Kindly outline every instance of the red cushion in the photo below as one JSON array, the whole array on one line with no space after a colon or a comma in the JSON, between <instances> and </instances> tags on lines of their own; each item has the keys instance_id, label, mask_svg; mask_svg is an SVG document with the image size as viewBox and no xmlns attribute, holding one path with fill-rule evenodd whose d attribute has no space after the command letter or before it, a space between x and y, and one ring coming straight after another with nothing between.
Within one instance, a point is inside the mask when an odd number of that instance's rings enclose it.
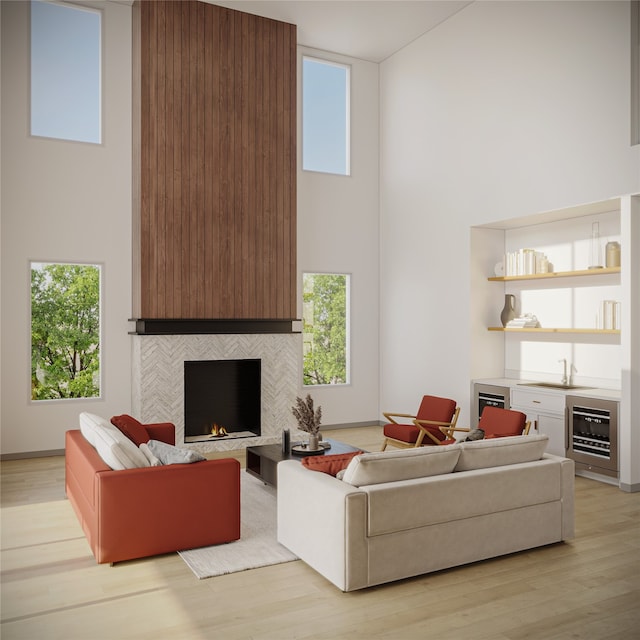
<instances>
[{"instance_id":1,"label":"red cushion","mask_svg":"<svg viewBox=\"0 0 640 640\"><path fill-rule=\"evenodd\" d=\"M149 441L150 437L144 425L134 418L126 414L118 416L113 416L111 419L111 423L115 425L118 429L138 446Z\"/></svg>"},{"instance_id":2,"label":"red cushion","mask_svg":"<svg viewBox=\"0 0 640 640\"><path fill-rule=\"evenodd\" d=\"M496 407L486 406L483 411L477 428L485 431L485 438L496 437L502 437L516 435L522 435L526 421L526 415L519 411L503 409Z\"/></svg>"},{"instance_id":3,"label":"red cushion","mask_svg":"<svg viewBox=\"0 0 640 640\"><path fill-rule=\"evenodd\" d=\"M360 455L362 451L348 453L314 456L308 456L302 459L302 465L314 471L324 472L334 477L340 471L346 468L353 457Z\"/></svg>"},{"instance_id":4,"label":"red cushion","mask_svg":"<svg viewBox=\"0 0 640 640\"><path fill-rule=\"evenodd\" d=\"M401 424L389 423L384 426L383 431L384 436L393 439L409 443L415 443L420 433L420 429L413 424Z\"/></svg>"}]
</instances>

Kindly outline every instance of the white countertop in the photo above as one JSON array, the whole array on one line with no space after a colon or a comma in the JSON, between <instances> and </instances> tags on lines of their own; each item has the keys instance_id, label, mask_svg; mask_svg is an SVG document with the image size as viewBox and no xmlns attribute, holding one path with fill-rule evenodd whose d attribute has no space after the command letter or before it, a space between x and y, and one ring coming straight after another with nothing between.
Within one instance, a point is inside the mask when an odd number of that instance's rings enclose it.
<instances>
[{"instance_id":1,"label":"white countertop","mask_svg":"<svg viewBox=\"0 0 640 640\"><path fill-rule=\"evenodd\" d=\"M535 380L524 380L509 378L490 378L488 379L474 379L473 383L492 385L513 388L520 387L524 389L528 388L537 392L556 394L578 396L588 398L594 398L607 400L620 401L621 397L621 390L617 389L598 388L578 389L568 389L544 387L536 387L528 386L528 383L538 382Z\"/></svg>"}]
</instances>

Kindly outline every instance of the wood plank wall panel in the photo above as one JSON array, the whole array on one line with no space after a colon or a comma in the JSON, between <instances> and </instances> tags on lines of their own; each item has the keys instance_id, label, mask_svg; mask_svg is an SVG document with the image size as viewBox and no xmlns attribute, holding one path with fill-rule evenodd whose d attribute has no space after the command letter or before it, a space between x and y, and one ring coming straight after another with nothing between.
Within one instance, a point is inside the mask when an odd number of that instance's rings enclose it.
<instances>
[{"instance_id":1,"label":"wood plank wall panel","mask_svg":"<svg viewBox=\"0 0 640 640\"><path fill-rule=\"evenodd\" d=\"M138 103L139 118L134 99L134 174L134 254L135 295L134 314L140 318L177 319L293 319L296 313L296 26L204 3L189 1L134 2L134 95Z\"/></svg>"}]
</instances>

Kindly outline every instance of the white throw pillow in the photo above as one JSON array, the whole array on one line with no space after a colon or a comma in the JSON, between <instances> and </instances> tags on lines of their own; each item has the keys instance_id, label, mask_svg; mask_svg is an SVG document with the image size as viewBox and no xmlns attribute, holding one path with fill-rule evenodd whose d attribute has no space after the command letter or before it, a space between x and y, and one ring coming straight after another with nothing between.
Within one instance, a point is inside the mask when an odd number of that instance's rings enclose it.
<instances>
[{"instance_id":1,"label":"white throw pillow","mask_svg":"<svg viewBox=\"0 0 640 640\"><path fill-rule=\"evenodd\" d=\"M149 462L146 457L133 442L108 421L94 414L83 413L80 417L81 431L86 439L95 447L102 460L114 470L119 470L146 467L150 466Z\"/></svg>"},{"instance_id":2,"label":"white throw pillow","mask_svg":"<svg viewBox=\"0 0 640 640\"><path fill-rule=\"evenodd\" d=\"M96 447L96 431L101 428L108 429L113 426L111 423L98 415L86 412L82 412L79 416L79 424L81 432L84 437L92 446Z\"/></svg>"},{"instance_id":3,"label":"white throw pillow","mask_svg":"<svg viewBox=\"0 0 640 640\"><path fill-rule=\"evenodd\" d=\"M532 435L495 438L469 442L460 442L461 453L455 469L456 472L529 462L541 459L546 449L548 442L548 435L540 434L532 434Z\"/></svg>"},{"instance_id":4,"label":"white throw pillow","mask_svg":"<svg viewBox=\"0 0 640 640\"><path fill-rule=\"evenodd\" d=\"M460 446L456 444L440 446L431 446L363 454L353 458L347 467L342 478L344 482L356 486L362 486L451 473L455 467L460 453Z\"/></svg>"}]
</instances>

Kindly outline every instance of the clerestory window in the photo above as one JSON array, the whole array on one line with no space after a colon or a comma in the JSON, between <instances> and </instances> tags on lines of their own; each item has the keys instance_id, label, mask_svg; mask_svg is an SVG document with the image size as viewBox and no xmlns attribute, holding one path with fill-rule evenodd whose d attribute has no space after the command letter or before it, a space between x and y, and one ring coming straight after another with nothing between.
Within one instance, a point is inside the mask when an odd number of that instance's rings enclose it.
<instances>
[{"instance_id":1,"label":"clerestory window","mask_svg":"<svg viewBox=\"0 0 640 640\"><path fill-rule=\"evenodd\" d=\"M302 156L303 170L343 175L350 175L350 66L304 56L302 76Z\"/></svg>"},{"instance_id":2,"label":"clerestory window","mask_svg":"<svg viewBox=\"0 0 640 640\"><path fill-rule=\"evenodd\" d=\"M31 135L45 137L101 144L101 13L97 10L56 2L31 0L31 122L30 127Z\"/></svg>"}]
</instances>

